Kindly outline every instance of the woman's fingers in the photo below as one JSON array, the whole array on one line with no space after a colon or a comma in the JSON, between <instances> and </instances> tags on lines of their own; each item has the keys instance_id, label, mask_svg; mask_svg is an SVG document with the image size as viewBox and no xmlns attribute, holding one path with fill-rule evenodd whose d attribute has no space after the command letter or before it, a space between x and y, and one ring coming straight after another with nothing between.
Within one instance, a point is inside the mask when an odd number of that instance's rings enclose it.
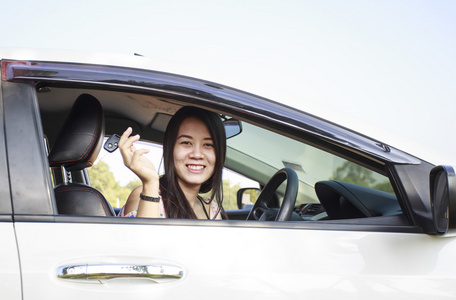
<instances>
[{"instance_id":1,"label":"woman's fingers","mask_svg":"<svg viewBox=\"0 0 456 300\"><path fill-rule=\"evenodd\" d=\"M130 148L133 144L134 142L139 141L140 137L139 135L130 136L132 132L132 130L130 126L122 135L120 139L118 144L120 149L125 151Z\"/></svg>"},{"instance_id":2,"label":"woman's fingers","mask_svg":"<svg viewBox=\"0 0 456 300\"><path fill-rule=\"evenodd\" d=\"M132 155L129 168L140 178L143 183L149 182L158 179L158 174L156 171L154 166L151 161L143 155L151 152L146 149L138 149L133 152Z\"/></svg>"},{"instance_id":3,"label":"woman's fingers","mask_svg":"<svg viewBox=\"0 0 456 300\"><path fill-rule=\"evenodd\" d=\"M139 149L137 150L133 150L132 153L131 164L134 165L135 165L140 162L141 156L150 152L149 150L145 149Z\"/></svg>"},{"instance_id":4,"label":"woman's fingers","mask_svg":"<svg viewBox=\"0 0 456 300\"><path fill-rule=\"evenodd\" d=\"M128 138L131 134L132 132L132 128L130 127L128 127L121 136L118 143L118 146L121 147L124 145Z\"/></svg>"},{"instance_id":5,"label":"woman's fingers","mask_svg":"<svg viewBox=\"0 0 456 300\"><path fill-rule=\"evenodd\" d=\"M132 132L132 128L128 127L127 129L122 135L118 143L124 163L127 167L130 167L131 161L132 156L136 149L134 148L133 143L139 140L140 136L139 135L131 136L130 136Z\"/></svg>"},{"instance_id":6,"label":"woman's fingers","mask_svg":"<svg viewBox=\"0 0 456 300\"><path fill-rule=\"evenodd\" d=\"M151 151L147 149L135 149L134 143L140 139L139 135L130 136L132 132L132 130L130 126L122 135L119 141L119 146L125 166L131 170L137 175L139 176L141 180L146 181L156 177L157 173L153 164L145 157L143 155L148 153Z\"/></svg>"}]
</instances>

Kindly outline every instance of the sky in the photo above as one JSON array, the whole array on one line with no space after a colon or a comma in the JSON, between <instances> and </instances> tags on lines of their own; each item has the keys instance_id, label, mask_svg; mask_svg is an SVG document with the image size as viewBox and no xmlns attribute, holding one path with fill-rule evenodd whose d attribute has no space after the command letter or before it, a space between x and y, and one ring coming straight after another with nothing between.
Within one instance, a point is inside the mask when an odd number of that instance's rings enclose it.
<instances>
[{"instance_id":1,"label":"sky","mask_svg":"<svg viewBox=\"0 0 456 300\"><path fill-rule=\"evenodd\" d=\"M167 63L172 66L171 71L224 84L293 106L360 132L436 164L456 164L456 0L383 0L379 1L357 0L274 0L184 1L172 0L88 1L16 0L1 4L0 47L104 52L129 55L138 53L160 64Z\"/></svg>"}]
</instances>

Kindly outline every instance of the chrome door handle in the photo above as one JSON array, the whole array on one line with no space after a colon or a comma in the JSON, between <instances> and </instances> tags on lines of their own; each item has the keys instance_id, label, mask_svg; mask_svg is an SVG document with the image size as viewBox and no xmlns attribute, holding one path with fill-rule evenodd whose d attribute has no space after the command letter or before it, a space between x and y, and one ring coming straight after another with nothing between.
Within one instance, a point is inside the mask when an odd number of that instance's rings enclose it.
<instances>
[{"instance_id":1,"label":"chrome door handle","mask_svg":"<svg viewBox=\"0 0 456 300\"><path fill-rule=\"evenodd\" d=\"M148 279L156 283L164 283L177 280L183 277L183 271L181 267L166 265L140 265L118 264L88 264L84 265L80 265L62 266L57 269L57 277L62 279L75 280L82 282L96 282L103 283L103 280L106 280L118 278L143 278Z\"/></svg>"}]
</instances>

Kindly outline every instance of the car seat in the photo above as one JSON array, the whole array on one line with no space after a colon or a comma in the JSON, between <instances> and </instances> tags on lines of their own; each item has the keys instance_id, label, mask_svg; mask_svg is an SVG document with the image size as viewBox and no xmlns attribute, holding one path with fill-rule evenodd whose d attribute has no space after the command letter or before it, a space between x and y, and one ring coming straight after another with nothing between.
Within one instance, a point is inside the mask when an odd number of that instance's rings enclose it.
<instances>
[{"instance_id":1,"label":"car seat","mask_svg":"<svg viewBox=\"0 0 456 300\"><path fill-rule=\"evenodd\" d=\"M54 189L58 213L66 215L95 216L114 216L115 214L111 205L101 193L89 185L84 183L76 182L71 182L71 178L67 178L67 171L82 171L86 168L92 166L98 156L102 146L104 138L104 116L103 109L100 103L94 96L87 94L82 94L77 98L72 107L71 111L62 128L49 154L49 163L52 168L61 168L64 179L62 183L56 186Z\"/></svg>"}]
</instances>

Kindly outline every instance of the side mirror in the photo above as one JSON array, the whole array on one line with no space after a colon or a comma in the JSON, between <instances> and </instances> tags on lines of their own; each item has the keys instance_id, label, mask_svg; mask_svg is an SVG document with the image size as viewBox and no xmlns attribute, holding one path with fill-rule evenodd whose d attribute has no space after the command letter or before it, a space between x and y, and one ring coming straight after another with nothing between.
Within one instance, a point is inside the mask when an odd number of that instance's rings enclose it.
<instances>
[{"instance_id":1,"label":"side mirror","mask_svg":"<svg viewBox=\"0 0 456 300\"><path fill-rule=\"evenodd\" d=\"M437 236L438 235L456 234L456 177L454 168L450 166L441 165L432 169L430 173L430 187L431 207Z\"/></svg>"},{"instance_id":2,"label":"side mirror","mask_svg":"<svg viewBox=\"0 0 456 300\"><path fill-rule=\"evenodd\" d=\"M260 193L260 189L256 188L242 188L238 190L237 195L237 203L238 209L251 208L252 208L258 197Z\"/></svg>"},{"instance_id":3,"label":"side mirror","mask_svg":"<svg viewBox=\"0 0 456 300\"><path fill-rule=\"evenodd\" d=\"M241 121L233 119L227 119L223 121L224 126L226 135L227 140L228 139L237 135L241 133L242 131L242 125Z\"/></svg>"}]
</instances>

